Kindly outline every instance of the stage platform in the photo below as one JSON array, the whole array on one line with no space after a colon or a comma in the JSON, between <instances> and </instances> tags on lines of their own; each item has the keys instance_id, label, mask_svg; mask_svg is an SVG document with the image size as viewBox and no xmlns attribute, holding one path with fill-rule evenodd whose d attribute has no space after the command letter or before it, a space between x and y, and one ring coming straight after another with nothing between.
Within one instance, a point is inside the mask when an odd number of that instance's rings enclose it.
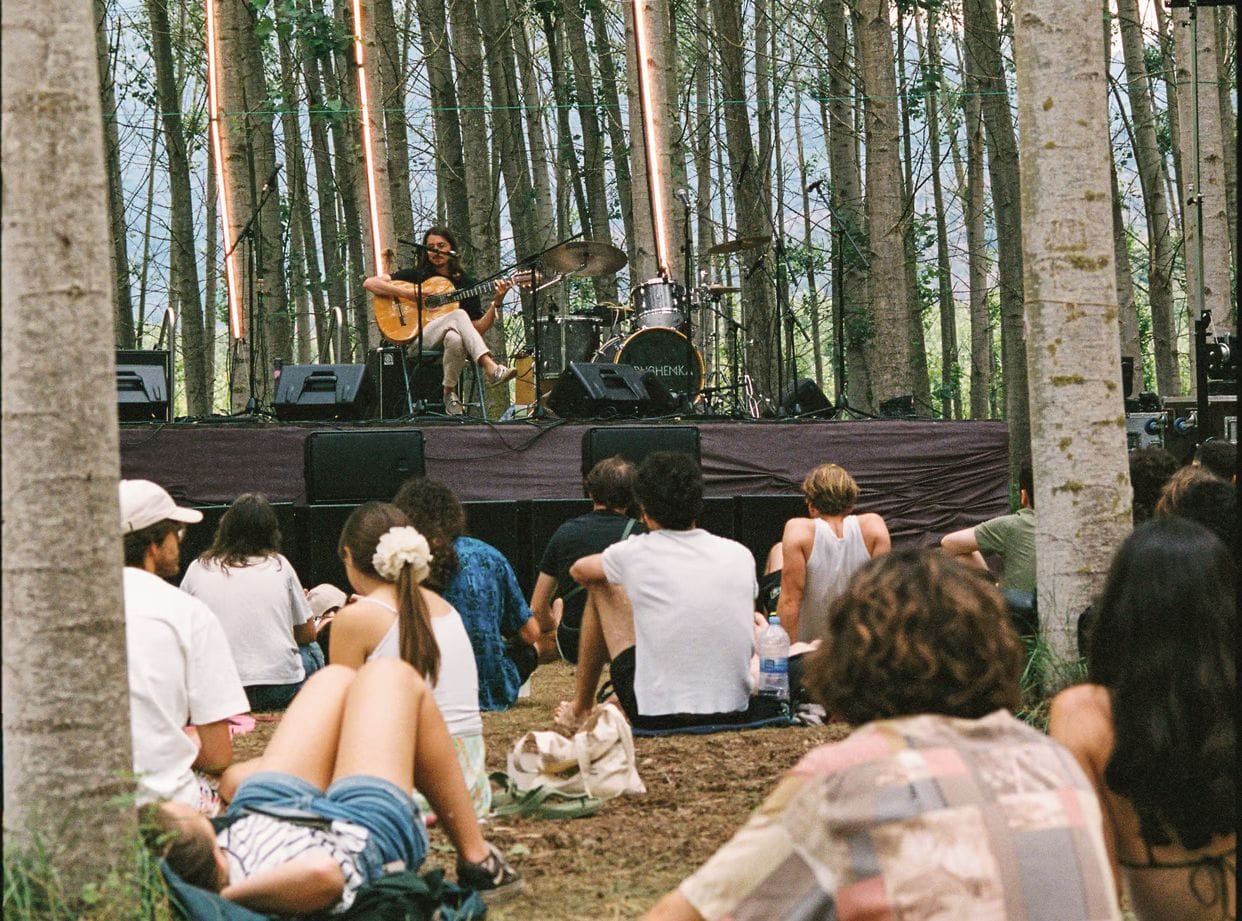
<instances>
[{"instance_id":1,"label":"stage platform","mask_svg":"<svg viewBox=\"0 0 1242 921\"><path fill-rule=\"evenodd\" d=\"M693 417L666 421L571 422L544 420L492 423L429 420L416 423L285 423L233 420L122 425L120 436L122 476L159 481L180 501L205 508L208 517L186 543L185 562L206 545L220 513L240 492L263 492L281 512L286 551L307 584L342 576L334 547L341 522L356 503L308 503L303 454L307 438L317 431L353 432L365 442L371 432L417 429L423 434L426 475L451 487L467 506L471 532L501 548L512 561L527 592L544 545L559 522L586 509L581 489L583 436L592 428L622 429L621 439L642 439L643 431L668 425L691 425L698 429L708 502L702 526L750 546L760 566L788 517L804 513L798 488L808 469L822 462L836 462L852 473L863 491L857 508L885 516L896 547L932 545L944 533L1007 512L1007 429L1004 423L897 420L853 421L696 421Z\"/></svg>"}]
</instances>

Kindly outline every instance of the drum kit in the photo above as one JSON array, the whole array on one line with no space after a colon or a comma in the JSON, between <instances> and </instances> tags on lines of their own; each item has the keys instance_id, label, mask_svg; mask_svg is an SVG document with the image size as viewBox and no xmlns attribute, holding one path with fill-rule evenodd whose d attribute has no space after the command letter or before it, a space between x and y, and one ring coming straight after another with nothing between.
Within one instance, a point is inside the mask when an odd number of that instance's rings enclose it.
<instances>
[{"instance_id":1,"label":"drum kit","mask_svg":"<svg viewBox=\"0 0 1242 921\"><path fill-rule=\"evenodd\" d=\"M572 361L629 365L654 374L674 397L689 408L714 411L716 397L731 394L726 407L736 415L757 416L749 374L739 381L739 368L743 363L737 333L743 327L719 309L722 297L740 292L740 287L706 282L692 289L663 278L655 278L633 286L627 304L601 302L588 314L553 314L536 319L534 358L537 378L548 385L539 389L541 400L561 376L569 371ZM598 277L615 273L627 263L626 253L607 242L573 241L559 245L542 255L543 268L560 276ZM729 383L709 386L703 353L691 339L691 319L711 312L727 321L731 341L727 356ZM748 237L724 242L705 251L712 256L725 256L766 245L770 237ZM717 337L695 328L696 337L709 353L717 353Z\"/></svg>"}]
</instances>

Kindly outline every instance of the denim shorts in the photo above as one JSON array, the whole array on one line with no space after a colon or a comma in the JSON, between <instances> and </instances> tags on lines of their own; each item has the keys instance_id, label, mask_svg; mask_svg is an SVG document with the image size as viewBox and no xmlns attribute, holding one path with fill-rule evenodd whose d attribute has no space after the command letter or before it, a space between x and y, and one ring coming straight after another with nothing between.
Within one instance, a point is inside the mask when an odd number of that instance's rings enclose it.
<instances>
[{"instance_id":1,"label":"denim shorts","mask_svg":"<svg viewBox=\"0 0 1242 921\"><path fill-rule=\"evenodd\" d=\"M247 809L279 817L282 813L291 819L319 818L346 821L367 829L369 839L362 856L365 865L361 867L370 882L384 876L386 866L400 860L406 869L416 869L422 864L428 849L427 833L416 804L410 794L385 779L366 775L355 775L340 779L322 791L304 779L281 772L259 772L244 780L240 785L226 815L231 816Z\"/></svg>"}]
</instances>

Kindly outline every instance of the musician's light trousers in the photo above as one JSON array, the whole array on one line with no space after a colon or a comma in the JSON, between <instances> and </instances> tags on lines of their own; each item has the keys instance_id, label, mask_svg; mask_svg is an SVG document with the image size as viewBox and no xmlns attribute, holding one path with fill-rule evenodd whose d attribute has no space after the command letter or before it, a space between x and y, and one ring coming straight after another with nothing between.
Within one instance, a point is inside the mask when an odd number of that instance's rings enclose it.
<instances>
[{"instance_id":1,"label":"musician's light trousers","mask_svg":"<svg viewBox=\"0 0 1242 921\"><path fill-rule=\"evenodd\" d=\"M443 389L456 391L468 355L471 361L476 361L491 351L464 310L459 308L427 323L422 334L423 346L427 348L441 348L443 352Z\"/></svg>"}]
</instances>

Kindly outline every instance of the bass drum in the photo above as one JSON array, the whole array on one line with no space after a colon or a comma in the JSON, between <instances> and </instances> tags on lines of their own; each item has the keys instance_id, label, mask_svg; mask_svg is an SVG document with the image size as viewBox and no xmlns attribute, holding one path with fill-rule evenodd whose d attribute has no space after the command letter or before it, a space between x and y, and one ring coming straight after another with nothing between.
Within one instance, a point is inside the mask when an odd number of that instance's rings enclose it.
<instances>
[{"instance_id":1,"label":"bass drum","mask_svg":"<svg viewBox=\"0 0 1242 921\"><path fill-rule=\"evenodd\" d=\"M605 343L593 358L593 363L611 363L629 365L656 376L668 390L692 399L703 390L705 366L701 355L679 331L658 326L639 330L628 336L618 336Z\"/></svg>"}]
</instances>

